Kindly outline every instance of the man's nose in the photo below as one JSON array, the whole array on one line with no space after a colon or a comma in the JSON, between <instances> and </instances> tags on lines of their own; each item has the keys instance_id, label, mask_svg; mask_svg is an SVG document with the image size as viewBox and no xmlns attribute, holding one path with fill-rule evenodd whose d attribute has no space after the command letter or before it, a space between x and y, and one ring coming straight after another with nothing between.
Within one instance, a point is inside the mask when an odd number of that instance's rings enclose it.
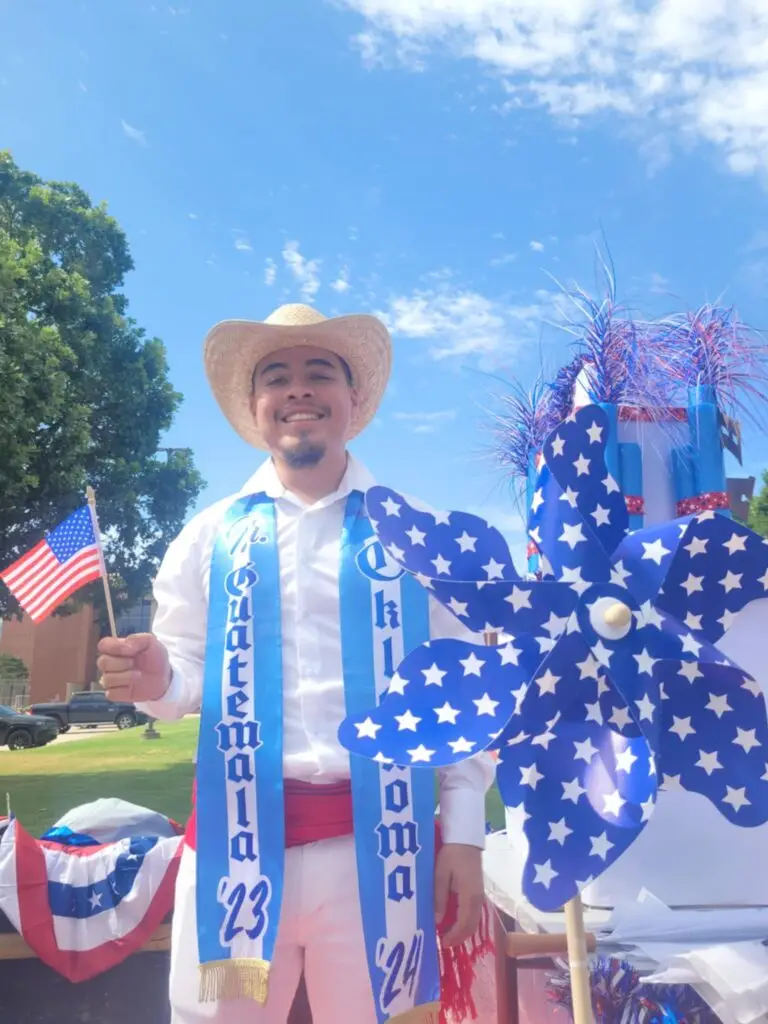
<instances>
[{"instance_id":1,"label":"man's nose","mask_svg":"<svg viewBox=\"0 0 768 1024\"><path fill-rule=\"evenodd\" d=\"M307 383L292 385L289 391L289 398L294 400L307 399L314 397L315 391L311 384Z\"/></svg>"}]
</instances>

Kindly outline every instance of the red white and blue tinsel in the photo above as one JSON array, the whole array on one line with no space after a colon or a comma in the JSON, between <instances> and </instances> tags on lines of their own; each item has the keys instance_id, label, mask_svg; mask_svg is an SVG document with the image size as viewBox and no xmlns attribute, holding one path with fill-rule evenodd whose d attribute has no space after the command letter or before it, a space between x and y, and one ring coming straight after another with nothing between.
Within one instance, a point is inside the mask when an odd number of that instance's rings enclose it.
<instances>
[{"instance_id":1,"label":"red white and blue tinsel","mask_svg":"<svg viewBox=\"0 0 768 1024\"><path fill-rule=\"evenodd\" d=\"M592 1005L596 1024L718 1024L718 1018L690 986L653 986L644 984L638 971L629 962L602 958L593 963L590 974ZM548 993L551 1003L572 1014L572 993L569 973L564 971L549 977Z\"/></svg>"}]
</instances>

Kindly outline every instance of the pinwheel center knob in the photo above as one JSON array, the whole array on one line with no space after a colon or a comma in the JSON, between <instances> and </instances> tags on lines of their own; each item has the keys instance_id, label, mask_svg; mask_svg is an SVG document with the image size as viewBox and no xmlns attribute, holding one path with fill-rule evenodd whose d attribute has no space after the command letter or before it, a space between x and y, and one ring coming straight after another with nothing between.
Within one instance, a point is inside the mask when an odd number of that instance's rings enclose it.
<instances>
[{"instance_id":1,"label":"pinwheel center knob","mask_svg":"<svg viewBox=\"0 0 768 1024\"><path fill-rule=\"evenodd\" d=\"M590 623L598 635L607 639L617 640L626 635L630 630L632 621L632 611L629 606L613 597L605 597L598 599L590 609Z\"/></svg>"}]
</instances>

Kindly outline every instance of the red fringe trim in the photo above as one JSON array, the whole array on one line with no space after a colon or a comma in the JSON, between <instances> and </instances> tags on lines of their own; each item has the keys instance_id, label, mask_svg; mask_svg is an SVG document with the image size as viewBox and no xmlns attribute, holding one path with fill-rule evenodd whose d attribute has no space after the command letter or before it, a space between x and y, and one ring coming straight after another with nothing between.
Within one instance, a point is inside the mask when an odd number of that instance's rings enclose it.
<instances>
[{"instance_id":1,"label":"red fringe trim","mask_svg":"<svg viewBox=\"0 0 768 1024\"><path fill-rule=\"evenodd\" d=\"M473 984L475 980L475 969L477 962L495 951L491 933L491 915L487 902L483 906L481 919L478 929L463 945L451 948L439 947L441 993L441 1007L439 1024L455 1024L468 1020L478 1020L478 1012L473 996Z\"/></svg>"}]
</instances>

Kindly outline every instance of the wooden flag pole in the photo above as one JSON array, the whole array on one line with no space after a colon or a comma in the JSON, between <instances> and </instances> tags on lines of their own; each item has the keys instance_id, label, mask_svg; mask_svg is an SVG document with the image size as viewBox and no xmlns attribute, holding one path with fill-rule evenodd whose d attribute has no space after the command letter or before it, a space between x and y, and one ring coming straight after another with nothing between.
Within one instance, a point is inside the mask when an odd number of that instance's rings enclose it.
<instances>
[{"instance_id":1,"label":"wooden flag pole","mask_svg":"<svg viewBox=\"0 0 768 1024\"><path fill-rule=\"evenodd\" d=\"M581 897L577 895L564 906L566 929L566 935L573 1009L573 1024L595 1024L591 998L590 977L587 936L585 930ZM498 633L487 631L484 635L485 646L498 646Z\"/></svg>"},{"instance_id":2,"label":"wooden flag pole","mask_svg":"<svg viewBox=\"0 0 768 1024\"><path fill-rule=\"evenodd\" d=\"M103 550L96 508L96 497L94 489L89 485L86 490L88 504L90 508L94 524L94 529L101 554L102 566L102 578L104 589L107 612L112 636L117 637L117 630L109 582L103 555Z\"/></svg>"}]
</instances>

